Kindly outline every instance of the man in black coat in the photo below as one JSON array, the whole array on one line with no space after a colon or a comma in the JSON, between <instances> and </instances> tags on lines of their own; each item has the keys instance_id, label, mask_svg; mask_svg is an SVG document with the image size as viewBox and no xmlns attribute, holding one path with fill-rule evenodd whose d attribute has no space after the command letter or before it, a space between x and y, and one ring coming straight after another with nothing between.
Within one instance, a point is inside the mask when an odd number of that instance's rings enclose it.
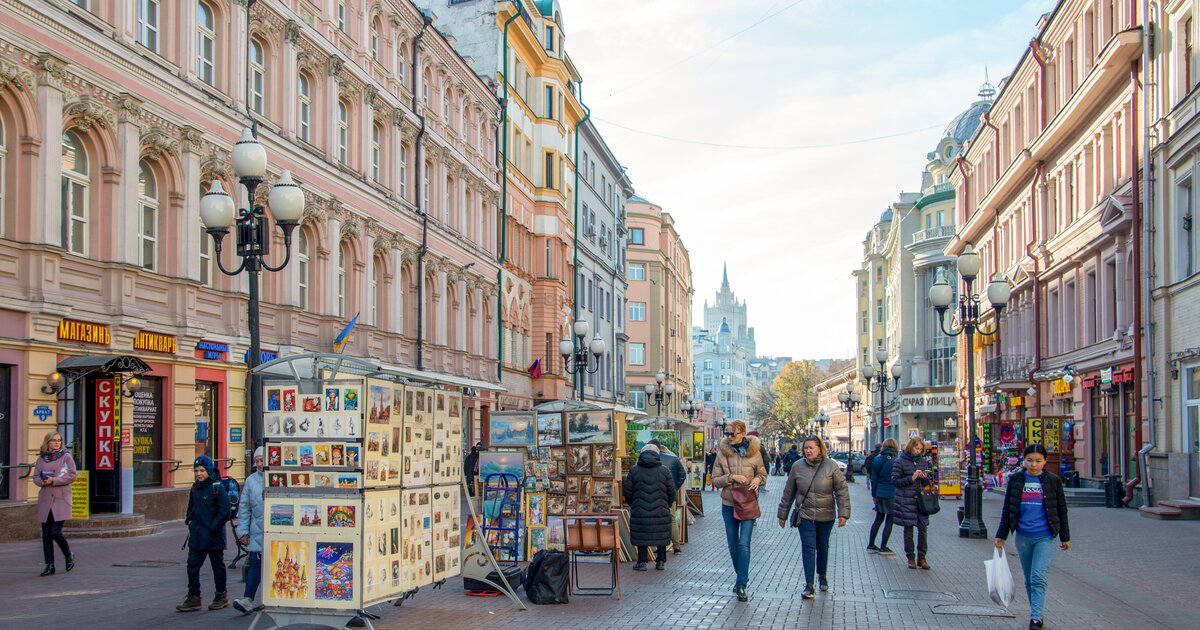
<instances>
[{"instance_id":1,"label":"man in black coat","mask_svg":"<svg viewBox=\"0 0 1200 630\"><path fill-rule=\"evenodd\" d=\"M478 471L479 452L486 450L481 442L477 442L471 449L464 461L464 472L469 496L473 498L477 495L474 481Z\"/></svg>"},{"instance_id":2,"label":"man in black coat","mask_svg":"<svg viewBox=\"0 0 1200 630\"><path fill-rule=\"evenodd\" d=\"M670 472L663 466L657 447L648 443L642 450L637 463L626 476L622 487L625 504L630 507L630 541L638 550L638 560L634 567L635 571L645 571L650 546L656 548L656 570L665 570L666 546L671 540L673 507L675 503L676 489Z\"/></svg>"},{"instance_id":3,"label":"man in black coat","mask_svg":"<svg viewBox=\"0 0 1200 630\"><path fill-rule=\"evenodd\" d=\"M189 530L187 545L189 553L187 562L188 594L183 604L176 607L179 612L187 612L199 610L201 606L199 571L205 559L209 560L214 576L216 595L209 609L216 610L228 606L226 587L226 570L223 560L223 553L226 546L225 530L231 514L230 498L220 483L213 460L206 456L199 456L194 463L195 482L191 488L185 520Z\"/></svg>"},{"instance_id":4,"label":"man in black coat","mask_svg":"<svg viewBox=\"0 0 1200 630\"><path fill-rule=\"evenodd\" d=\"M801 458L798 448L796 444L792 444L790 448L784 456L783 459L783 473L785 476L790 474L790 471L793 464Z\"/></svg>"},{"instance_id":5,"label":"man in black coat","mask_svg":"<svg viewBox=\"0 0 1200 630\"><path fill-rule=\"evenodd\" d=\"M871 473L874 459L881 453L882 445L881 443L876 443L871 453L866 458L864 462L864 470L867 475L867 481L868 489L871 490L872 486Z\"/></svg>"}]
</instances>

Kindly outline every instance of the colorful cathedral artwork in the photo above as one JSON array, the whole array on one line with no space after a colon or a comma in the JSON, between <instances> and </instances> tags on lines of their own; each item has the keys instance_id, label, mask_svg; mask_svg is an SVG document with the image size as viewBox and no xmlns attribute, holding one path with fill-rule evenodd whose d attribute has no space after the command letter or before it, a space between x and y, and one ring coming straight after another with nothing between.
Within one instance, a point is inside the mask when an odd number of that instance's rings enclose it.
<instances>
[{"instance_id":1,"label":"colorful cathedral artwork","mask_svg":"<svg viewBox=\"0 0 1200 630\"><path fill-rule=\"evenodd\" d=\"M316 542L315 600L348 602L353 600L354 582L354 566L353 543L339 542Z\"/></svg>"},{"instance_id":2,"label":"colorful cathedral artwork","mask_svg":"<svg viewBox=\"0 0 1200 630\"><path fill-rule=\"evenodd\" d=\"M310 599L308 567L309 563L310 542L304 541L271 540L267 579L270 599L277 601L301 601Z\"/></svg>"}]
</instances>

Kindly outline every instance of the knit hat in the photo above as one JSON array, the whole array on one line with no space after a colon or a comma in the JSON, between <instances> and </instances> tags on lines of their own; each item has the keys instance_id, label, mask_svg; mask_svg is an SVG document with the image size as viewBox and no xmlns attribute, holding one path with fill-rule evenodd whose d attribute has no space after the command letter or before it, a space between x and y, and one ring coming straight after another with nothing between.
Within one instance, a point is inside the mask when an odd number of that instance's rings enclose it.
<instances>
[{"instance_id":1,"label":"knit hat","mask_svg":"<svg viewBox=\"0 0 1200 630\"><path fill-rule=\"evenodd\" d=\"M658 447L653 444L647 444L639 451L642 452L651 451L655 453L659 453Z\"/></svg>"},{"instance_id":2,"label":"knit hat","mask_svg":"<svg viewBox=\"0 0 1200 630\"><path fill-rule=\"evenodd\" d=\"M257 458L262 457L265 455L263 446L258 446L253 453L253 458Z\"/></svg>"},{"instance_id":3,"label":"knit hat","mask_svg":"<svg viewBox=\"0 0 1200 630\"><path fill-rule=\"evenodd\" d=\"M208 474L209 478L216 480L219 479L214 461L209 456L201 456L197 457L193 465L193 469L197 467L203 467Z\"/></svg>"}]
</instances>

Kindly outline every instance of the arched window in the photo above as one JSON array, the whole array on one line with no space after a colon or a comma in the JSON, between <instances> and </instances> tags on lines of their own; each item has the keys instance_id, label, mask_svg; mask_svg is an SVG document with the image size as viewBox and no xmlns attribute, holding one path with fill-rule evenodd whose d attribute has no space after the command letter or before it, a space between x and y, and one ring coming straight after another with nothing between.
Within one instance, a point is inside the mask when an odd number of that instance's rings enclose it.
<instances>
[{"instance_id":1,"label":"arched window","mask_svg":"<svg viewBox=\"0 0 1200 630\"><path fill-rule=\"evenodd\" d=\"M430 195L430 172L432 168L432 162L427 161L423 170L424 178L422 185L422 197L421 201L422 205L422 209L428 212L431 204Z\"/></svg>"},{"instance_id":2,"label":"arched window","mask_svg":"<svg viewBox=\"0 0 1200 630\"><path fill-rule=\"evenodd\" d=\"M264 116L265 104L265 77L266 71L264 50L260 42L252 39L251 43L250 60L251 84L250 104L253 111Z\"/></svg>"},{"instance_id":3,"label":"arched window","mask_svg":"<svg viewBox=\"0 0 1200 630\"><path fill-rule=\"evenodd\" d=\"M339 101L338 106L338 118L337 122L338 126L337 136L338 140L338 161L343 165L348 164L348 149L349 127L348 108L344 102Z\"/></svg>"},{"instance_id":4,"label":"arched window","mask_svg":"<svg viewBox=\"0 0 1200 630\"><path fill-rule=\"evenodd\" d=\"M300 74L298 83L299 105L298 109L299 123L299 135L300 139L306 142L311 142L310 138L311 130L311 116L312 98L310 84L309 80L304 74Z\"/></svg>"},{"instance_id":5,"label":"arched window","mask_svg":"<svg viewBox=\"0 0 1200 630\"><path fill-rule=\"evenodd\" d=\"M396 58L397 60L395 73L398 78L400 83L403 85L407 84L406 75L406 64L403 45L401 45L397 53Z\"/></svg>"},{"instance_id":6,"label":"arched window","mask_svg":"<svg viewBox=\"0 0 1200 630\"><path fill-rule=\"evenodd\" d=\"M200 80L210 85L215 85L215 43L216 37L214 13L205 3L201 2L197 4L197 75ZM145 2L149 0L141 0Z\"/></svg>"},{"instance_id":7,"label":"arched window","mask_svg":"<svg viewBox=\"0 0 1200 630\"><path fill-rule=\"evenodd\" d=\"M429 68L426 68L423 74L422 87L422 99L425 107L430 107L430 88L432 81L432 74Z\"/></svg>"},{"instance_id":8,"label":"arched window","mask_svg":"<svg viewBox=\"0 0 1200 630\"><path fill-rule=\"evenodd\" d=\"M379 37L379 21L378 18L371 22L369 40L371 56L374 60L379 61L380 40Z\"/></svg>"},{"instance_id":9,"label":"arched window","mask_svg":"<svg viewBox=\"0 0 1200 630\"><path fill-rule=\"evenodd\" d=\"M158 52L159 44L159 27L160 13L159 0L137 0L137 13L138 43L151 51Z\"/></svg>"},{"instance_id":10,"label":"arched window","mask_svg":"<svg viewBox=\"0 0 1200 630\"><path fill-rule=\"evenodd\" d=\"M62 143L61 215L62 228L61 232L62 246L70 253L86 256L88 252L89 190L90 185L88 159L82 143L74 132L69 131L63 134Z\"/></svg>"},{"instance_id":11,"label":"arched window","mask_svg":"<svg viewBox=\"0 0 1200 630\"><path fill-rule=\"evenodd\" d=\"M468 107L464 106L462 110L460 119L461 123L461 133L463 140L470 144L470 139L469 135L470 129L470 110Z\"/></svg>"},{"instance_id":12,"label":"arched window","mask_svg":"<svg viewBox=\"0 0 1200 630\"><path fill-rule=\"evenodd\" d=\"M372 179L377 182L381 182L381 130L379 125L373 125L372 130L372 153L371 157L372 175Z\"/></svg>"},{"instance_id":13,"label":"arched window","mask_svg":"<svg viewBox=\"0 0 1200 630\"><path fill-rule=\"evenodd\" d=\"M442 107L442 116L445 123L450 124L450 113L452 101L452 92L448 86L443 92Z\"/></svg>"},{"instance_id":14,"label":"arched window","mask_svg":"<svg viewBox=\"0 0 1200 630\"><path fill-rule=\"evenodd\" d=\"M139 217L140 265L145 269L151 271L157 271L157 247L159 232L159 199L157 185L154 174L146 162L142 160L139 164L138 191Z\"/></svg>"},{"instance_id":15,"label":"arched window","mask_svg":"<svg viewBox=\"0 0 1200 630\"><path fill-rule=\"evenodd\" d=\"M339 248L337 259L337 278L336 295L337 299L336 308L336 315L339 317L345 317L346 287L346 271L347 245L343 243Z\"/></svg>"},{"instance_id":16,"label":"arched window","mask_svg":"<svg viewBox=\"0 0 1200 630\"><path fill-rule=\"evenodd\" d=\"M200 263L199 278L202 285L208 287L213 287L213 246L212 239L205 230L201 221L199 233L199 255ZM199 191L199 196L202 197L207 192L208 184L202 182Z\"/></svg>"},{"instance_id":17,"label":"arched window","mask_svg":"<svg viewBox=\"0 0 1200 630\"><path fill-rule=\"evenodd\" d=\"M310 255L309 240L305 231L301 230L299 236L297 247L298 281L298 306L303 309L307 309L309 304L310 270Z\"/></svg>"},{"instance_id":18,"label":"arched window","mask_svg":"<svg viewBox=\"0 0 1200 630\"><path fill-rule=\"evenodd\" d=\"M5 129L3 120L0 120L0 238L5 234L5 200L6 156L7 150Z\"/></svg>"},{"instance_id":19,"label":"arched window","mask_svg":"<svg viewBox=\"0 0 1200 630\"><path fill-rule=\"evenodd\" d=\"M408 199L407 183L408 179L407 156L407 145L401 143L397 157L400 161L400 179L399 184L401 199Z\"/></svg>"}]
</instances>

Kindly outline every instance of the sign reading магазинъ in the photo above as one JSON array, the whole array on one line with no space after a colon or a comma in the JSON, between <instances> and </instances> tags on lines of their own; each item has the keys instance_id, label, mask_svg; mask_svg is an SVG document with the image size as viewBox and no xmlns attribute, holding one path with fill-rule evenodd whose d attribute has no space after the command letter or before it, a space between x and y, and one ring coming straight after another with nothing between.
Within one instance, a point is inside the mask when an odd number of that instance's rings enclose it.
<instances>
[{"instance_id":1,"label":"sign reading \u043c\u0430\u0433\u0430\u0437\u0438\u043d\u044a","mask_svg":"<svg viewBox=\"0 0 1200 630\"><path fill-rule=\"evenodd\" d=\"M108 325L61 319L57 329L57 338L62 341L71 341L101 345L109 345L111 341L111 332Z\"/></svg>"}]
</instances>

